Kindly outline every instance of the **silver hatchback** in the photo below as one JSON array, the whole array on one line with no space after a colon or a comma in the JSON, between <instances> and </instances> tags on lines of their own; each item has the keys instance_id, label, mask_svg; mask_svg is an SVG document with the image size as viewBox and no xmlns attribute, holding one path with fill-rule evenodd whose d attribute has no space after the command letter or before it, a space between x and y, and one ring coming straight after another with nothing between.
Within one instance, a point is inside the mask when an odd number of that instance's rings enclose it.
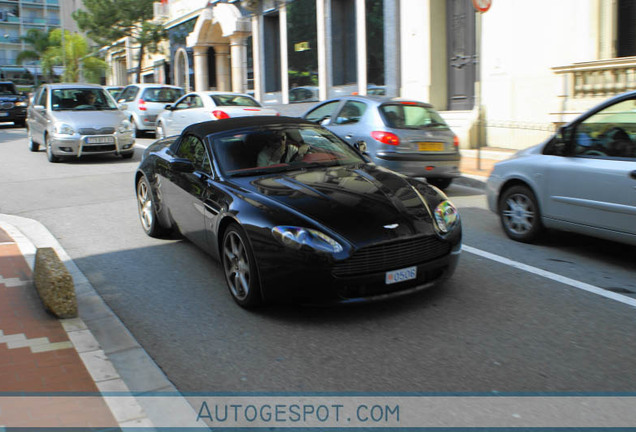
<instances>
[{"instance_id":1,"label":"silver hatchback","mask_svg":"<svg viewBox=\"0 0 636 432\"><path fill-rule=\"evenodd\" d=\"M636 92L630 92L615 97L592 109L562 128L544 143L519 152L513 158L497 163L487 182L487 196L490 209L498 214L504 231L512 239L524 242L531 242L538 238L545 228L559 229L636 245Z\"/></svg>"},{"instance_id":2,"label":"silver hatchback","mask_svg":"<svg viewBox=\"0 0 636 432\"><path fill-rule=\"evenodd\" d=\"M352 145L364 141L367 146L367 154L375 164L409 176L426 178L428 182L442 189L449 186L453 178L460 176L459 166L460 158L458 139L436 110L429 104L417 101L367 96L347 96L326 101L314 107L304 114L303 118L321 124Z\"/></svg>"},{"instance_id":3,"label":"silver hatchback","mask_svg":"<svg viewBox=\"0 0 636 432\"><path fill-rule=\"evenodd\" d=\"M27 129L29 149L34 152L38 151L40 146L44 146L50 162L56 162L65 157L77 158L89 154L116 154L129 159L134 155L134 139L132 126L111 96L100 85L82 84L44 84L38 88L34 96L33 104L28 107L27 116Z\"/></svg>"},{"instance_id":4,"label":"silver hatchback","mask_svg":"<svg viewBox=\"0 0 636 432\"><path fill-rule=\"evenodd\" d=\"M158 115L163 111L166 105L172 103L184 95L185 92L183 88L175 86L158 84L131 84L126 87L118 94L117 99L120 107L127 115L134 129L135 135L139 132L154 132Z\"/></svg>"}]
</instances>

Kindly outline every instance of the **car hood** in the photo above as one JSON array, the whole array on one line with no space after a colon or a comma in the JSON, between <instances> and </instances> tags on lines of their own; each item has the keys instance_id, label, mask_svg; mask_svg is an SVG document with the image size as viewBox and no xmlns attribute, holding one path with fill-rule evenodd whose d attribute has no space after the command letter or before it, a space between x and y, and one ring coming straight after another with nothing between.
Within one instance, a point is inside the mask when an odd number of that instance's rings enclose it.
<instances>
[{"instance_id":1,"label":"car hood","mask_svg":"<svg viewBox=\"0 0 636 432\"><path fill-rule=\"evenodd\" d=\"M0 102L12 102L23 101L27 99L25 96L19 95L4 95L0 96Z\"/></svg>"},{"instance_id":2,"label":"car hood","mask_svg":"<svg viewBox=\"0 0 636 432\"><path fill-rule=\"evenodd\" d=\"M423 184L416 190L405 177L382 168L369 165L356 165L341 167L330 167L291 172L257 179L239 178L235 180L240 186L299 213L345 237L358 246L364 246L365 242L388 240L420 234L430 235L434 232L430 210L424 202L426 195L434 196L433 202L439 201L439 195L435 190Z\"/></svg>"},{"instance_id":3,"label":"car hood","mask_svg":"<svg viewBox=\"0 0 636 432\"><path fill-rule=\"evenodd\" d=\"M76 128L83 128L81 127L99 129L105 127L118 127L126 118L125 114L119 110L102 110L100 111L60 111L52 112L52 116L55 121L66 123Z\"/></svg>"}]
</instances>

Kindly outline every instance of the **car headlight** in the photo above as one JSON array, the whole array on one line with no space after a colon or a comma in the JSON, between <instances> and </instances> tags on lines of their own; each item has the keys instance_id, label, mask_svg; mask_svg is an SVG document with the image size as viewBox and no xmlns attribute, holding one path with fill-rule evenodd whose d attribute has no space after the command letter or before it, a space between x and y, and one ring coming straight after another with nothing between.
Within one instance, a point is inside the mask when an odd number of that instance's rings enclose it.
<instances>
[{"instance_id":1,"label":"car headlight","mask_svg":"<svg viewBox=\"0 0 636 432\"><path fill-rule=\"evenodd\" d=\"M72 126L69 125L64 123L56 123L54 126L55 133L62 135L74 135L75 131Z\"/></svg>"},{"instance_id":2,"label":"car headlight","mask_svg":"<svg viewBox=\"0 0 636 432\"><path fill-rule=\"evenodd\" d=\"M313 229L291 226L277 226L272 229L273 236L284 245L297 250L305 246L319 252L338 253L343 251L343 247L335 240L323 233Z\"/></svg>"},{"instance_id":3,"label":"car headlight","mask_svg":"<svg viewBox=\"0 0 636 432\"><path fill-rule=\"evenodd\" d=\"M21 107L25 107L28 106L28 102L26 101L19 101L15 103L15 106Z\"/></svg>"},{"instance_id":4,"label":"car headlight","mask_svg":"<svg viewBox=\"0 0 636 432\"><path fill-rule=\"evenodd\" d=\"M132 125L129 120L124 120L119 127L118 130L119 133L124 133L131 132L132 130Z\"/></svg>"},{"instance_id":5,"label":"car headlight","mask_svg":"<svg viewBox=\"0 0 636 432\"><path fill-rule=\"evenodd\" d=\"M446 200L439 203L436 207L434 211L434 216L437 226L442 233L447 233L451 231L457 224L459 220L459 214L457 210L450 201Z\"/></svg>"}]
</instances>

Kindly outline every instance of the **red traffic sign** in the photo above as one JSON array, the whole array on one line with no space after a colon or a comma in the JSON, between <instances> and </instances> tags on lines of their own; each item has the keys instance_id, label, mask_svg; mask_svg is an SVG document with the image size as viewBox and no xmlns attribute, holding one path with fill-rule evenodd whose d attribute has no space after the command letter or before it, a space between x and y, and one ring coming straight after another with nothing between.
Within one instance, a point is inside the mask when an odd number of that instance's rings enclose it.
<instances>
[{"instance_id":1,"label":"red traffic sign","mask_svg":"<svg viewBox=\"0 0 636 432\"><path fill-rule=\"evenodd\" d=\"M485 12L489 10L492 4L492 0L472 0L474 8L479 12Z\"/></svg>"}]
</instances>

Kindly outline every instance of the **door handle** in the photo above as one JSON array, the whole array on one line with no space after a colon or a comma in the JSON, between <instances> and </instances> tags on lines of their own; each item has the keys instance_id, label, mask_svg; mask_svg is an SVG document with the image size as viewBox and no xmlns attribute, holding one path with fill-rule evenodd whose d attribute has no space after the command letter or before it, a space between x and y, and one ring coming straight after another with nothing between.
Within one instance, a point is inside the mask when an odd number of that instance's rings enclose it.
<instances>
[{"instance_id":1,"label":"door handle","mask_svg":"<svg viewBox=\"0 0 636 432\"><path fill-rule=\"evenodd\" d=\"M630 175L631 178L636 180L636 170L635 170L631 172Z\"/></svg>"}]
</instances>

